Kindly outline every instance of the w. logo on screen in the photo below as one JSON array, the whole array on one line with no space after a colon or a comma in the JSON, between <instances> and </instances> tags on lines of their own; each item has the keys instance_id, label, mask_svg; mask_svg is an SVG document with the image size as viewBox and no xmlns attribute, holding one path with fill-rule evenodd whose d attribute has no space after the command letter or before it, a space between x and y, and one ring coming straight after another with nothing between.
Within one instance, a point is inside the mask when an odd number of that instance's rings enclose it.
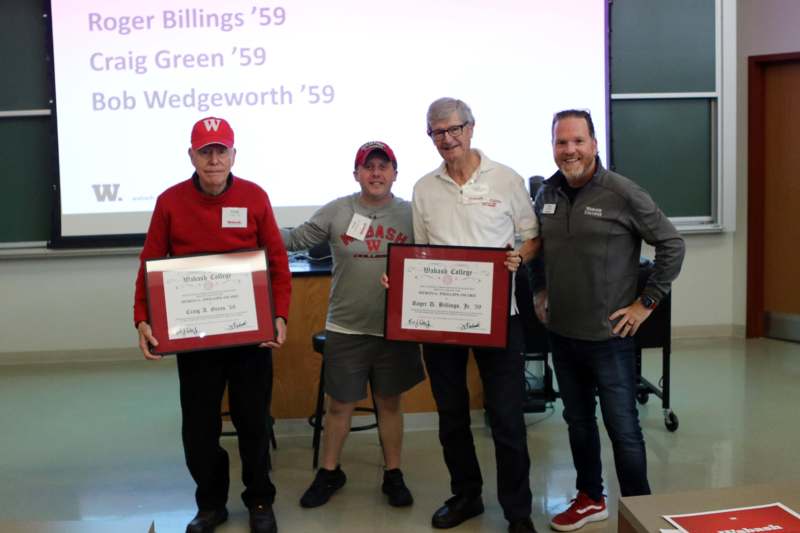
<instances>
[{"instance_id":1,"label":"w. logo on screen","mask_svg":"<svg viewBox=\"0 0 800 533\"><path fill-rule=\"evenodd\" d=\"M210 119L205 119L203 123L207 131L218 131L220 123L221 123L220 119L216 119L208 118Z\"/></svg>"},{"instance_id":2,"label":"w. logo on screen","mask_svg":"<svg viewBox=\"0 0 800 533\"><path fill-rule=\"evenodd\" d=\"M104 202L109 201L109 202L122 200L118 196L118 192L120 184L100 184L92 185L96 198L97 202Z\"/></svg>"}]
</instances>

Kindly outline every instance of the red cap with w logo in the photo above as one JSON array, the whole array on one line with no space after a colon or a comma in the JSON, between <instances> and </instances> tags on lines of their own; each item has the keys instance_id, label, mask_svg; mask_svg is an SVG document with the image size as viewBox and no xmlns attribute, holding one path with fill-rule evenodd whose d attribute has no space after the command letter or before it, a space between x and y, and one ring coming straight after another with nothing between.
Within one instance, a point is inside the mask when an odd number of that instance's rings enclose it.
<instances>
[{"instance_id":1,"label":"red cap with w logo","mask_svg":"<svg viewBox=\"0 0 800 533\"><path fill-rule=\"evenodd\" d=\"M234 143L234 133L230 125L225 119L214 117L207 117L196 122L192 130L191 137L191 145L192 149L196 150L212 144L220 144L232 149Z\"/></svg>"}]
</instances>

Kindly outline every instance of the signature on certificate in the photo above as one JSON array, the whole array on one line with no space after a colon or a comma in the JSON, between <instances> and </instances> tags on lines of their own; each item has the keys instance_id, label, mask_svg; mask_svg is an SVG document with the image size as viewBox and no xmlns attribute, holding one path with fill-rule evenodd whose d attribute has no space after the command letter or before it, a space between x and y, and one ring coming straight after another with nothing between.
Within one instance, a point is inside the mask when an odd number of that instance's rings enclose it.
<instances>
[{"instance_id":1,"label":"signature on certificate","mask_svg":"<svg viewBox=\"0 0 800 533\"><path fill-rule=\"evenodd\" d=\"M460 329L463 331L474 329L478 329L482 326L480 322L470 321L466 321L468 322L465 322L460 325Z\"/></svg>"},{"instance_id":2,"label":"signature on certificate","mask_svg":"<svg viewBox=\"0 0 800 533\"><path fill-rule=\"evenodd\" d=\"M246 326L247 326L248 322L245 320L236 320L227 326L227 330L231 331L234 330L240 329Z\"/></svg>"},{"instance_id":3,"label":"signature on certificate","mask_svg":"<svg viewBox=\"0 0 800 533\"><path fill-rule=\"evenodd\" d=\"M195 326L185 326L180 328L175 332L174 337L177 338L195 337L199 336L199 328Z\"/></svg>"},{"instance_id":4,"label":"signature on certificate","mask_svg":"<svg viewBox=\"0 0 800 533\"><path fill-rule=\"evenodd\" d=\"M407 325L415 329L430 329L431 325L430 321L426 319L416 318L408 318Z\"/></svg>"}]
</instances>

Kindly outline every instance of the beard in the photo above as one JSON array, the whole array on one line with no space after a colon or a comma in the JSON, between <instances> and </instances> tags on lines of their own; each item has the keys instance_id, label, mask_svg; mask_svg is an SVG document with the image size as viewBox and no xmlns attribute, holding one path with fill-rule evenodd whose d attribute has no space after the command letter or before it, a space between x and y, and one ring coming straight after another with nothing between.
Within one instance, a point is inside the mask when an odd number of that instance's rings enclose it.
<instances>
[{"instance_id":1,"label":"beard","mask_svg":"<svg viewBox=\"0 0 800 533\"><path fill-rule=\"evenodd\" d=\"M577 163L567 165L562 163L558 165L559 169L571 186L573 183L581 185L587 181L591 176L594 162L594 158L588 160L584 159L581 160Z\"/></svg>"}]
</instances>

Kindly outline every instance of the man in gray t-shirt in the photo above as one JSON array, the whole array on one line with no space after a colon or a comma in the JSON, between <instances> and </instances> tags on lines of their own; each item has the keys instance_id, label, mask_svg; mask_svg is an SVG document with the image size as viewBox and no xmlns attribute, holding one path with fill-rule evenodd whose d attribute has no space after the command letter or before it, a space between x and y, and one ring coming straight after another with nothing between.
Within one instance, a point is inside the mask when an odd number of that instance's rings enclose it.
<instances>
[{"instance_id":1,"label":"man in gray t-shirt","mask_svg":"<svg viewBox=\"0 0 800 533\"><path fill-rule=\"evenodd\" d=\"M339 465L340 454L350 429L351 417L357 401L366 398L369 381L378 412L377 416L385 463L382 489L392 506L408 506L414 501L399 469L403 428L400 395L424 379L418 344L388 341L383 338L384 312L384 289L378 281L385 268L388 243L412 242L413 231L410 203L394 196L390 191L397 176L397 160L389 146L381 142L369 142L360 147L356 155L354 176L360 187L360 192L336 199L322 207L305 223L290 231L282 231L287 250L305 249L327 241L330 245L333 257L332 282L326 325L324 388L330 399L324 423L322 463L311 485L299 501L303 507L316 507L325 504L333 493L344 485L346 477Z\"/></svg>"}]
</instances>

